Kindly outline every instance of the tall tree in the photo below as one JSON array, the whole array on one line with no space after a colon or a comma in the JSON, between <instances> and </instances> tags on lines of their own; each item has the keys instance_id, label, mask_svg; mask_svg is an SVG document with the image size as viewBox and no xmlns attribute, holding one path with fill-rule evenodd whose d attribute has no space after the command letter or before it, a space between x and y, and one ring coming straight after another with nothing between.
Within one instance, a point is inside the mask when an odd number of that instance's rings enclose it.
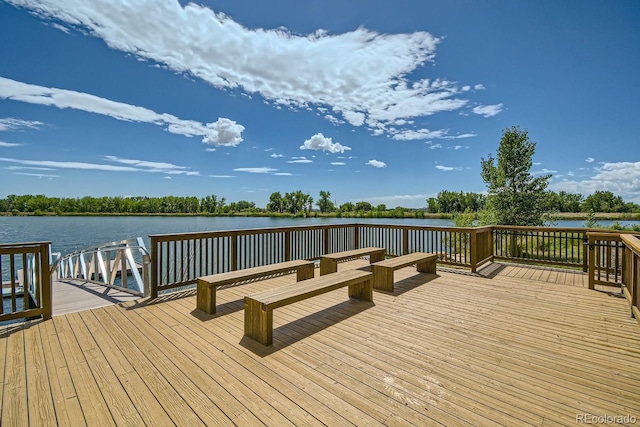
<instances>
[{"instance_id":1,"label":"tall tree","mask_svg":"<svg viewBox=\"0 0 640 427\"><path fill-rule=\"evenodd\" d=\"M331 212L335 211L335 207L334 203L330 199L331 193L327 191L321 190L319 194L320 196L319 200L318 200L317 204L321 213Z\"/></svg>"},{"instance_id":2,"label":"tall tree","mask_svg":"<svg viewBox=\"0 0 640 427\"><path fill-rule=\"evenodd\" d=\"M481 175L488 188L488 207L494 215L498 223L502 225L535 226L543 225L544 206L543 201L551 174L535 177L531 174L532 158L535 152L536 143L529 140L528 132L515 126L504 130L495 160L490 153L488 158L481 161L482 170Z\"/></svg>"}]
</instances>

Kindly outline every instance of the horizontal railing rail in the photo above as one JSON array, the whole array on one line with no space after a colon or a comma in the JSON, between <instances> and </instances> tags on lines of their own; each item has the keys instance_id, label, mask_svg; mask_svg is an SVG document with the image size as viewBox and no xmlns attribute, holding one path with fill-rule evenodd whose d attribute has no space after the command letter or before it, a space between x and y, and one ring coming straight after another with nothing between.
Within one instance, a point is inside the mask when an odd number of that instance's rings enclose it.
<instances>
[{"instance_id":1,"label":"horizontal railing rail","mask_svg":"<svg viewBox=\"0 0 640 427\"><path fill-rule=\"evenodd\" d=\"M150 257L142 238L137 238L113 242L87 248L62 256L57 263L57 275L59 280L80 280L118 289L134 295L148 295L150 291L149 282L149 273Z\"/></svg>"},{"instance_id":2,"label":"horizontal railing rail","mask_svg":"<svg viewBox=\"0 0 640 427\"><path fill-rule=\"evenodd\" d=\"M640 322L640 238L636 235L621 234L621 239L625 247L623 261L623 272L622 276L623 292L628 301L629 301L632 315Z\"/></svg>"},{"instance_id":3,"label":"horizontal railing rail","mask_svg":"<svg viewBox=\"0 0 640 427\"><path fill-rule=\"evenodd\" d=\"M30 243L0 244L0 264L3 306L0 310L0 322L18 319L35 317L50 318L52 309L51 290L50 257L50 242L35 242Z\"/></svg>"}]
</instances>

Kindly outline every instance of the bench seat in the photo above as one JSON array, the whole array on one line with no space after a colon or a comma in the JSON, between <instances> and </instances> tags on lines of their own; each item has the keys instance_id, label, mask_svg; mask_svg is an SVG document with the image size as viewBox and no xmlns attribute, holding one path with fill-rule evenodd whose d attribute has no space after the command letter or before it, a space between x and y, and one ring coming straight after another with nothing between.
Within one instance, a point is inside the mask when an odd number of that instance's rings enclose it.
<instances>
[{"instance_id":1,"label":"bench seat","mask_svg":"<svg viewBox=\"0 0 640 427\"><path fill-rule=\"evenodd\" d=\"M388 259L374 263L371 266L374 277L373 284L374 289L392 292L394 291L394 271L415 264L419 272L436 274L436 261L439 255L431 253L416 252Z\"/></svg>"},{"instance_id":2,"label":"bench seat","mask_svg":"<svg viewBox=\"0 0 640 427\"><path fill-rule=\"evenodd\" d=\"M372 247L367 247L358 249L323 255L320 258L320 275L323 275L333 273L337 271L337 265L339 261L365 256L370 256L370 263L384 260L386 250L382 248Z\"/></svg>"},{"instance_id":3,"label":"bench seat","mask_svg":"<svg viewBox=\"0 0 640 427\"><path fill-rule=\"evenodd\" d=\"M369 301L373 301L372 273L360 270L349 270L323 276L275 289L265 291L244 297L244 335L266 346L272 345L273 339L273 310L303 300L343 287L348 286L348 297Z\"/></svg>"},{"instance_id":4,"label":"bench seat","mask_svg":"<svg viewBox=\"0 0 640 427\"><path fill-rule=\"evenodd\" d=\"M215 314L216 310L216 288L221 286L264 277L276 274L285 273L297 271L297 281L307 280L314 277L314 262L306 260L295 260L281 263L271 264L252 268L233 271L200 277L197 279L197 308L204 311L209 314Z\"/></svg>"}]
</instances>

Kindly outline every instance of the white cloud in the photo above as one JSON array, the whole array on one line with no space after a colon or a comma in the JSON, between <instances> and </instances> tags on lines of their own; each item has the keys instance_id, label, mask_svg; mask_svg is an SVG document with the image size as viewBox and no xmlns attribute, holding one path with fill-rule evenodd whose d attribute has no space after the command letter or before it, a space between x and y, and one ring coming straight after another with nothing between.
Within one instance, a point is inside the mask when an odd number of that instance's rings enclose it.
<instances>
[{"instance_id":1,"label":"white cloud","mask_svg":"<svg viewBox=\"0 0 640 427\"><path fill-rule=\"evenodd\" d=\"M484 85L480 84L476 84L474 87L474 90L483 90L485 89Z\"/></svg>"},{"instance_id":2,"label":"white cloud","mask_svg":"<svg viewBox=\"0 0 640 427\"><path fill-rule=\"evenodd\" d=\"M18 175L27 176L31 176L39 178L57 178L61 177L59 175L45 174L26 173L20 172L15 172L14 174Z\"/></svg>"},{"instance_id":3,"label":"white cloud","mask_svg":"<svg viewBox=\"0 0 640 427\"><path fill-rule=\"evenodd\" d=\"M174 0L156 0L150 8L148 2L139 0L6 0L12 4L27 9L62 28L75 28L102 39L109 47L161 65L178 73L190 74L221 89L239 89L246 95L258 94L277 107L310 108L326 108L337 113L354 126L381 124L458 109L466 105L469 101L458 97L466 87L432 76L426 80L412 77L435 57L436 47L441 40L424 31L400 34L382 34L360 27L353 31L340 34L330 34L322 30L306 35L294 35L286 29L249 29L236 22L230 17L193 2L183 5ZM475 89L484 88L476 84Z\"/></svg>"},{"instance_id":4,"label":"white cloud","mask_svg":"<svg viewBox=\"0 0 640 427\"><path fill-rule=\"evenodd\" d=\"M332 123L337 126L345 123L345 121L341 120L334 116L330 114L327 114L323 117Z\"/></svg>"},{"instance_id":5,"label":"white cloud","mask_svg":"<svg viewBox=\"0 0 640 427\"><path fill-rule=\"evenodd\" d=\"M232 170L235 171L240 172L255 173L271 173L277 171L277 169L275 169L267 167L243 167L241 168L236 168Z\"/></svg>"},{"instance_id":6,"label":"white cloud","mask_svg":"<svg viewBox=\"0 0 640 427\"><path fill-rule=\"evenodd\" d=\"M305 157L292 157L292 160L287 161L287 163L313 163L313 160L308 159Z\"/></svg>"},{"instance_id":7,"label":"white cloud","mask_svg":"<svg viewBox=\"0 0 640 427\"><path fill-rule=\"evenodd\" d=\"M500 113L503 108L503 104L500 104L480 106L473 107L473 113L487 117L492 117Z\"/></svg>"},{"instance_id":8,"label":"white cloud","mask_svg":"<svg viewBox=\"0 0 640 427\"><path fill-rule=\"evenodd\" d=\"M331 165L335 165L340 166L346 165L346 163L344 162L331 162Z\"/></svg>"},{"instance_id":9,"label":"white cloud","mask_svg":"<svg viewBox=\"0 0 640 427\"><path fill-rule=\"evenodd\" d=\"M412 140L431 139L435 139L442 138L446 135L448 131L444 129L433 131L426 129L421 129L417 130L404 130L394 134L392 138L396 140Z\"/></svg>"},{"instance_id":10,"label":"white cloud","mask_svg":"<svg viewBox=\"0 0 640 427\"><path fill-rule=\"evenodd\" d=\"M538 171L532 171L531 174L534 175L541 175L554 174L558 172L557 170L552 170L545 168L542 169Z\"/></svg>"},{"instance_id":11,"label":"white cloud","mask_svg":"<svg viewBox=\"0 0 640 427\"><path fill-rule=\"evenodd\" d=\"M270 155L270 157L275 158L281 158L285 156L281 154L279 154L274 153Z\"/></svg>"},{"instance_id":12,"label":"white cloud","mask_svg":"<svg viewBox=\"0 0 640 427\"><path fill-rule=\"evenodd\" d=\"M0 147L14 147L21 146L24 144L14 143L10 143L2 141L0 141Z\"/></svg>"},{"instance_id":13,"label":"white cloud","mask_svg":"<svg viewBox=\"0 0 640 427\"><path fill-rule=\"evenodd\" d=\"M39 167L19 166L9 166L4 168L4 169L11 170L26 170L24 169L33 170L40 170L51 171L55 170L55 169L47 167Z\"/></svg>"},{"instance_id":14,"label":"white cloud","mask_svg":"<svg viewBox=\"0 0 640 427\"><path fill-rule=\"evenodd\" d=\"M590 157L589 157L585 159L585 162L590 163L594 162L595 160L594 158Z\"/></svg>"},{"instance_id":15,"label":"white cloud","mask_svg":"<svg viewBox=\"0 0 640 427\"><path fill-rule=\"evenodd\" d=\"M455 169L456 168L450 167L449 167L441 165L436 165L435 168L444 171L451 171Z\"/></svg>"},{"instance_id":16,"label":"white cloud","mask_svg":"<svg viewBox=\"0 0 640 427\"><path fill-rule=\"evenodd\" d=\"M219 146L234 146L242 141L241 134L245 127L229 119L219 118L216 122L204 124L193 120L184 120L167 113L158 113L143 107L109 100L85 93L62 89L44 87L20 82L6 78L0 77L0 99L7 99L41 105L52 106L62 109L67 108L108 116L118 120L134 122L149 123L162 126L169 132L186 136L203 136L202 142Z\"/></svg>"},{"instance_id":17,"label":"white cloud","mask_svg":"<svg viewBox=\"0 0 640 427\"><path fill-rule=\"evenodd\" d=\"M278 172L280 173L275 173L272 175L279 176L292 176L292 174L290 173L282 172Z\"/></svg>"},{"instance_id":18,"label":"white cloud","mask_svg":"<svg viewBox=\"0 0 640 427\"><path fill-rule=\"evenodd\" d=\"M370 160L365 164L378 168L383 168L387 166L386 163L382 162L383 161L373 160L374 159Z\"/></svg>"},{"instance_id":19,"label":"white cloud","mask_svg":"<svg viewBox=\"0 0 640 427\"><path fill-rule=\"evenodd\" d=\"M209 177L214 178L220 178L224 179L231 178L235 178L235 176L227 175L208 175Z\"/></svg>"},{"instance_id":20,"label":"white cloud","mask_svg":"<svg viewBox=\"0 0 640 427\"><path fill-rule=\"evenodd\" d=\"M210 131L204 137L202 141L204 143L219 146L236 146L243 141L242 133L245 129L243 125L238 124L234 121L227 118L219 118L215 123L207 123L206 128Z\"/></svg>"},{"instance_id":21,"label":"white cloud","mask_svg":"<svg viewBox=\"0 0 640 427\"><path fill-rule=\"evenodd\" d=\"M20 119L12 118L5 118L0 120L0 131L12 131L19 130L24 128L33 129L38 129L45 123L38 121L29 121Z\"/></svg>"},{"instance_id":22,"label":"white cloud","mask_svg":"<svg viewBox=\"0 0 640 427\"><path fill-rule=\"evenodd\" d=\"M165 176L164 179L172 180L171 179L173 178L169 176Z\"/></svg>"},{"instance_id":23,"label":"white cloud","mask_svg":"<svg viewBox=\"0 0 640 427\"><path fill-rule=\"evenodd\" d=\"M310 138L304 141L304 144L299 148L302 150L308 149L311 150L320 150L327 151L331 153L343 153L347 150L351 150L351 147L344 146L337 142L335 143L332 142L332 138L326 137L321 133L317 133Z\"/></svg>"},{"instance_id":24,"label":"white cloud","mask_svg":"<svg viewBox=\"0 0 640 427\"><path fill-rule=\"evenodd\" d=\"M598 190L605 191L610 191L617 195L619 195L626 201L631 201L636 203L640 203L640 162L617 162L615 163L605 163L600 167L597 168L595 174L582 181L572 180L567 180L550 184L550 188L556 191L563 191L578 193L585 195L591 194Z\"/></svg>"},{"instance_id":25,"label":"white cloud","mask_svg":"<svg viewBox=\"0 0 640 427\"><path fill-rule=\"evenodd\" d=\"M177 174L194 175L199 175L199 172L188 171L186 167L164 163L152 162L137 160L121 159L114 156L105 156L105 160L111 161L127 165L128 166L122 166L107 164L101 164L82 162L26 160L7 158L0 158L0 161L5 162L17 163L21 165L48 168L63 169L96 170L114 172L142 172L163 173L173 175Z\"/></svg>"},{"instance_id":26,"label":"white cloud","mask_svg":"<svg viewBox=\"0 0 640 427\"><path fill-rule=\"evenodd\" d=\"M429 149L438 149L442 148L442 145L440 144L433 144L429 146Z\"/></svg>"}]
</instances>

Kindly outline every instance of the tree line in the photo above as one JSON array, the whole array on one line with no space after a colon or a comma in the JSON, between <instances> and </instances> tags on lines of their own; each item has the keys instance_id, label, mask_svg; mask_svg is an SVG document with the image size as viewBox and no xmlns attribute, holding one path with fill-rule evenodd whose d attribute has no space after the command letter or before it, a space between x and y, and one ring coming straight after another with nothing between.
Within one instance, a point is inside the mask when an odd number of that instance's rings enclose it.
<instances>
[{"instance_id":1,"label":"tree line","mask_svg":"<svg viewBox=\"0 0 640 427\"><path fill-rule=\"evenodd\" d=\"M562 191L557 192L551 191L544 191L540 197L539 204L542 210L546 212L575 213L601 212L606 213L633 213L640 212L640 205L630 202L626 202L619 196L614 195L611 191L597 191L586 197L581 194ZM437 196L427 199L427 213L448 213L479 212L486 208L487 196L481 193L468 192L440 191Z\"/></svg>"}]
</instances>

